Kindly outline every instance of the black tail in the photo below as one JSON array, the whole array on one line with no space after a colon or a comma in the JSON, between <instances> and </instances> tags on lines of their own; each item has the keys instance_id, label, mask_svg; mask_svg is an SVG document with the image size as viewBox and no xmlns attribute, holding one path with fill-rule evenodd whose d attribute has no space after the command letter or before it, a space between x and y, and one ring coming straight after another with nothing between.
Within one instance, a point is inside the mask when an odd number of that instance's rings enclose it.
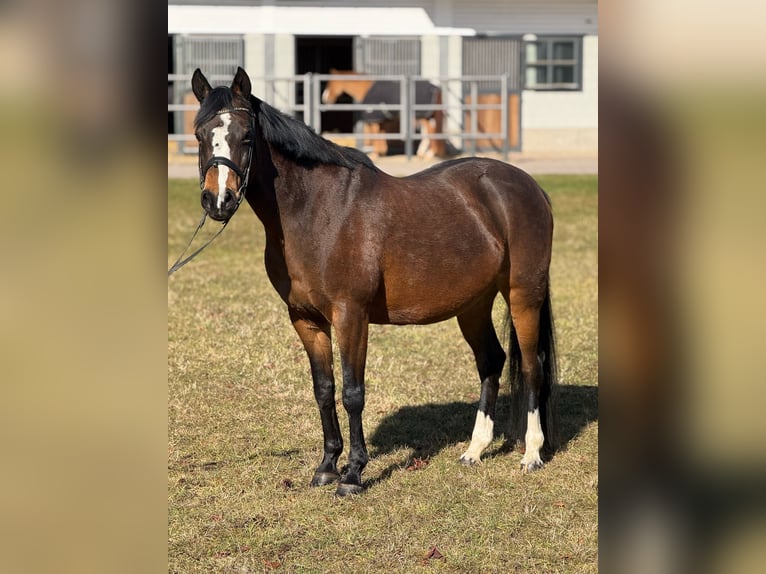
<instances>
[{"instance_id":1,"label":"black tail","mask_svg":"<svg viewBox=\"0 0 766 574\"><path fill-rule=\"evenodd\" d=\"M557 364L555 346L555 334L549 287L540 312L538 343L538 355L543 357L542 368L542 382L540 394L540 408L541 424L545 438L544 450L550 454L559 447L557 400ZM524 389L521 368L521 353L516 332L509 314L507 314L505 328L508 339L509 350L508 357L508 375L510 379L511 403L510 440L515 443L523 444L527 425L527 394Z\"/></svg>"}]
</instances>

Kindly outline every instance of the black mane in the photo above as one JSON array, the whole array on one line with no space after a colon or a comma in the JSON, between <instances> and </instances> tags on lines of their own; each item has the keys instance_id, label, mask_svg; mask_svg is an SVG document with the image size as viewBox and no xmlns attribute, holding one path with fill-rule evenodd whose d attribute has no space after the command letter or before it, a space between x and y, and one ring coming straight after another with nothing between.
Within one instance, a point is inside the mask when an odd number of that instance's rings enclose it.
<instances>
[{"instance_id":1,"label":"black mane","mask_svg":"<svg viewBox=\"0 0 766 574\"><path fill-rule=\"evenodd\" d=\"M309 167L319 164L331 164L353 169L361 165L374 169L374 165L367 155L357 149L340 146L321 137L305 124L277 110L254 96L250 96L250 104L258 119L262 134L265 140L276 147L279 151L299 164ZM229 87L220 86L212 90L202 103L194 122L195 129L213 118L220 110L234 107L234 95Z\"/></svg>"},{"instance_id":2,"label":"black mane","mask_svg":"<svg viewBox=\"0 0 766 574\"><path fill-rule=\"evenodd\" d=\"M375 168L373 163L366 154L353 148L340 146L321 137L305 124L281 112L251 95L251 102L254 108L258 108L258 117L262 134L265 140L273 145L281 152L302 165L310 166L318 164L329 164L354 169L360 164L370 168Z\"/></svg>"},{"instance_id":3,"label":"black mane","mask_svg":"<svg viewBox=\"0 0 766 574\"><path fill-rule=\"evenodd\" d=\"M233 107L233 93L229 88L221 86L212 90L202 102L199 110L194 122L195 129L212 119L220 110Z\"/></svg>"}]
</instances>

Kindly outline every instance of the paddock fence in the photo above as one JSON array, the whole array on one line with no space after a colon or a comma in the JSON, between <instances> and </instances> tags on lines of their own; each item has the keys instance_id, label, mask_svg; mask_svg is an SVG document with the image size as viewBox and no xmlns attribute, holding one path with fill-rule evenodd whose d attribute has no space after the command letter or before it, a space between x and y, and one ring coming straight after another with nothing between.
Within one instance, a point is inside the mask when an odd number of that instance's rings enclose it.
<instances>
[{"instance_id":1,"label":"paddock fence","mask_svg":"<svg viewBox=\"0 0 766 574\"><path fill-rule=\"evenodd\" d=\"M404 155L412 157L422 136L416 116L420 112L441 110L443 114L443 128L441 133L428 135L432 139L444 140L453 153L500 152L507 161L509 151L521 150L521 91L513 86L509 75L422 76L418 75L357 75L349 76L309 73L302 75L275 77L251 77L253 93L276 108L303 121L321 135L338 143L371 152L370 141L385 140L390 144L400 143ZM197 145L192 125L199 106L191 90L191 74L168 74L168 133L169 151L173 146L179 154L197 154ZM329 79L351 79L396 82L399 89L399 103L322 103L322 90ZM364 122L360 119L353 120L353 130L344 132L328 128L328 113L351 112L359 119L364 114L376 111L399 120L393 124L399 129L377 133L364 130ZM441 103L415 103L416 86L421 82L429 82L441 89ZM212 86L231 82L231 75L210 75Z\"/></svg>"}]
</instances>

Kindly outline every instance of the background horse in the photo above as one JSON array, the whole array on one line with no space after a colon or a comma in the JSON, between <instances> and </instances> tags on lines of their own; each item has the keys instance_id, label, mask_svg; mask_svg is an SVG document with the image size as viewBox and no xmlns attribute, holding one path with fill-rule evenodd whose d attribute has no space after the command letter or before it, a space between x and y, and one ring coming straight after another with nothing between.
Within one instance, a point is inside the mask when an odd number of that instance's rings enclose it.
<instances>
[{"instance_id":1,"label":"background horse","mask_svg":"<svg viewBox=\"0 0 766 574\"><path fill-rule=\"evenodd\" d=\"M340 77L328 80L322 94L322 102L326 104L336 103L341 94L345 93L352 98L354 102L374 105L381 104L399 104L401 100L401 87L399 81L380 81ZM446 142L441 139L431 139L429 135L442 133L443 125L443 110L430 110L416 111L415 118L419 125L422 139L417 151L418 157L431 158L435 156L446 157ZM361 120L364 125L365 133L399 132L400 119L398 111L392 110L373 110L361 113ZM421 105L440 105L442 101L441 90L435 85L421 81L416 83L415 92L415 103ZM379 155L386 155L388 148L387 140L371 139L372 150ZM356 72L331 69L329 74L343 76L360 75Z\"/></svg>"},{"instance_id":2,"label":"background horse","mask_svg":"<svg viewBox=\"0 0 766 574\"><path fill-rule=\"evenodd\" d=\"M287 306L289 317L307 353L324 436L324 454L310 484L317 486L338 482L338 496L362 492L362 472L369 460L361 420L366 397L364 382L369 324L428 324L456 317L461 331L474 354L481 384L479 405L470 445L460 460L474 465L492 440L500 375L508 357L515 425L512 438L524 438L526 449L520 464L524 472L542 467L541 448L555 448L554 385L556 381L555 347L549 283L553 222L550 200L528 173L493 159L466 158L447 161L409 177L395 178L379 170L364 153L329 142L304 125L251 95L251 83L245 71L239 68L230 87L212 88L199 69L192 75L192 90L201 103L194 130L200 143L201 203L207 214L218 221L228 221L245 198L264 226L266 239L265 264L268 278ZM341 475L337 463L344 446L336 410L331 329L337 337L342 379L342 404L348 415L350 449L346 469ZM492 321L493 302L499 292L508 304L508 356L498 340Z\"/></svg>"}]
</instances>

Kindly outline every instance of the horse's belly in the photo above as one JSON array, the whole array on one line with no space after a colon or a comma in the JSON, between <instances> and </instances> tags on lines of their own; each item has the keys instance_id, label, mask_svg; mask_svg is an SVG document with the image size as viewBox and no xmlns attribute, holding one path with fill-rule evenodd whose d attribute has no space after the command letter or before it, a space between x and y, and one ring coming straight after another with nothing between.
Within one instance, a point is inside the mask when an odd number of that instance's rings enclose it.
<instances>
[{"instance_id":1,"label":"horse's belly","mask_svg":"<svg viewBox=\"0 0 766 574\"><path fill-rule=\"evenodd\" d=\"M375 310L369 314L371 323L400 325L427 324L443 321L456 316L469 307L472 301L456 301L440 302L436 305L426 302L414 302L402 305L390 305L384 310Z\"/></svg>"},{"instance_id":2,"label":"horse's belly","mask_svg":"<svg viewBox=\"0 0 766 574\"><path fill-rule=\"evenodd\" d=\"M408 324L423 324L441 321L460 314L474 304L477 299L488 292L497 290L498 278L498 265L485 261L483 265L452 265L448 263L436 266L424 265L418 268L394 268L385 273L381 287L370 315L372 322L377 323Z\"/></svg>"}]
</instances>

